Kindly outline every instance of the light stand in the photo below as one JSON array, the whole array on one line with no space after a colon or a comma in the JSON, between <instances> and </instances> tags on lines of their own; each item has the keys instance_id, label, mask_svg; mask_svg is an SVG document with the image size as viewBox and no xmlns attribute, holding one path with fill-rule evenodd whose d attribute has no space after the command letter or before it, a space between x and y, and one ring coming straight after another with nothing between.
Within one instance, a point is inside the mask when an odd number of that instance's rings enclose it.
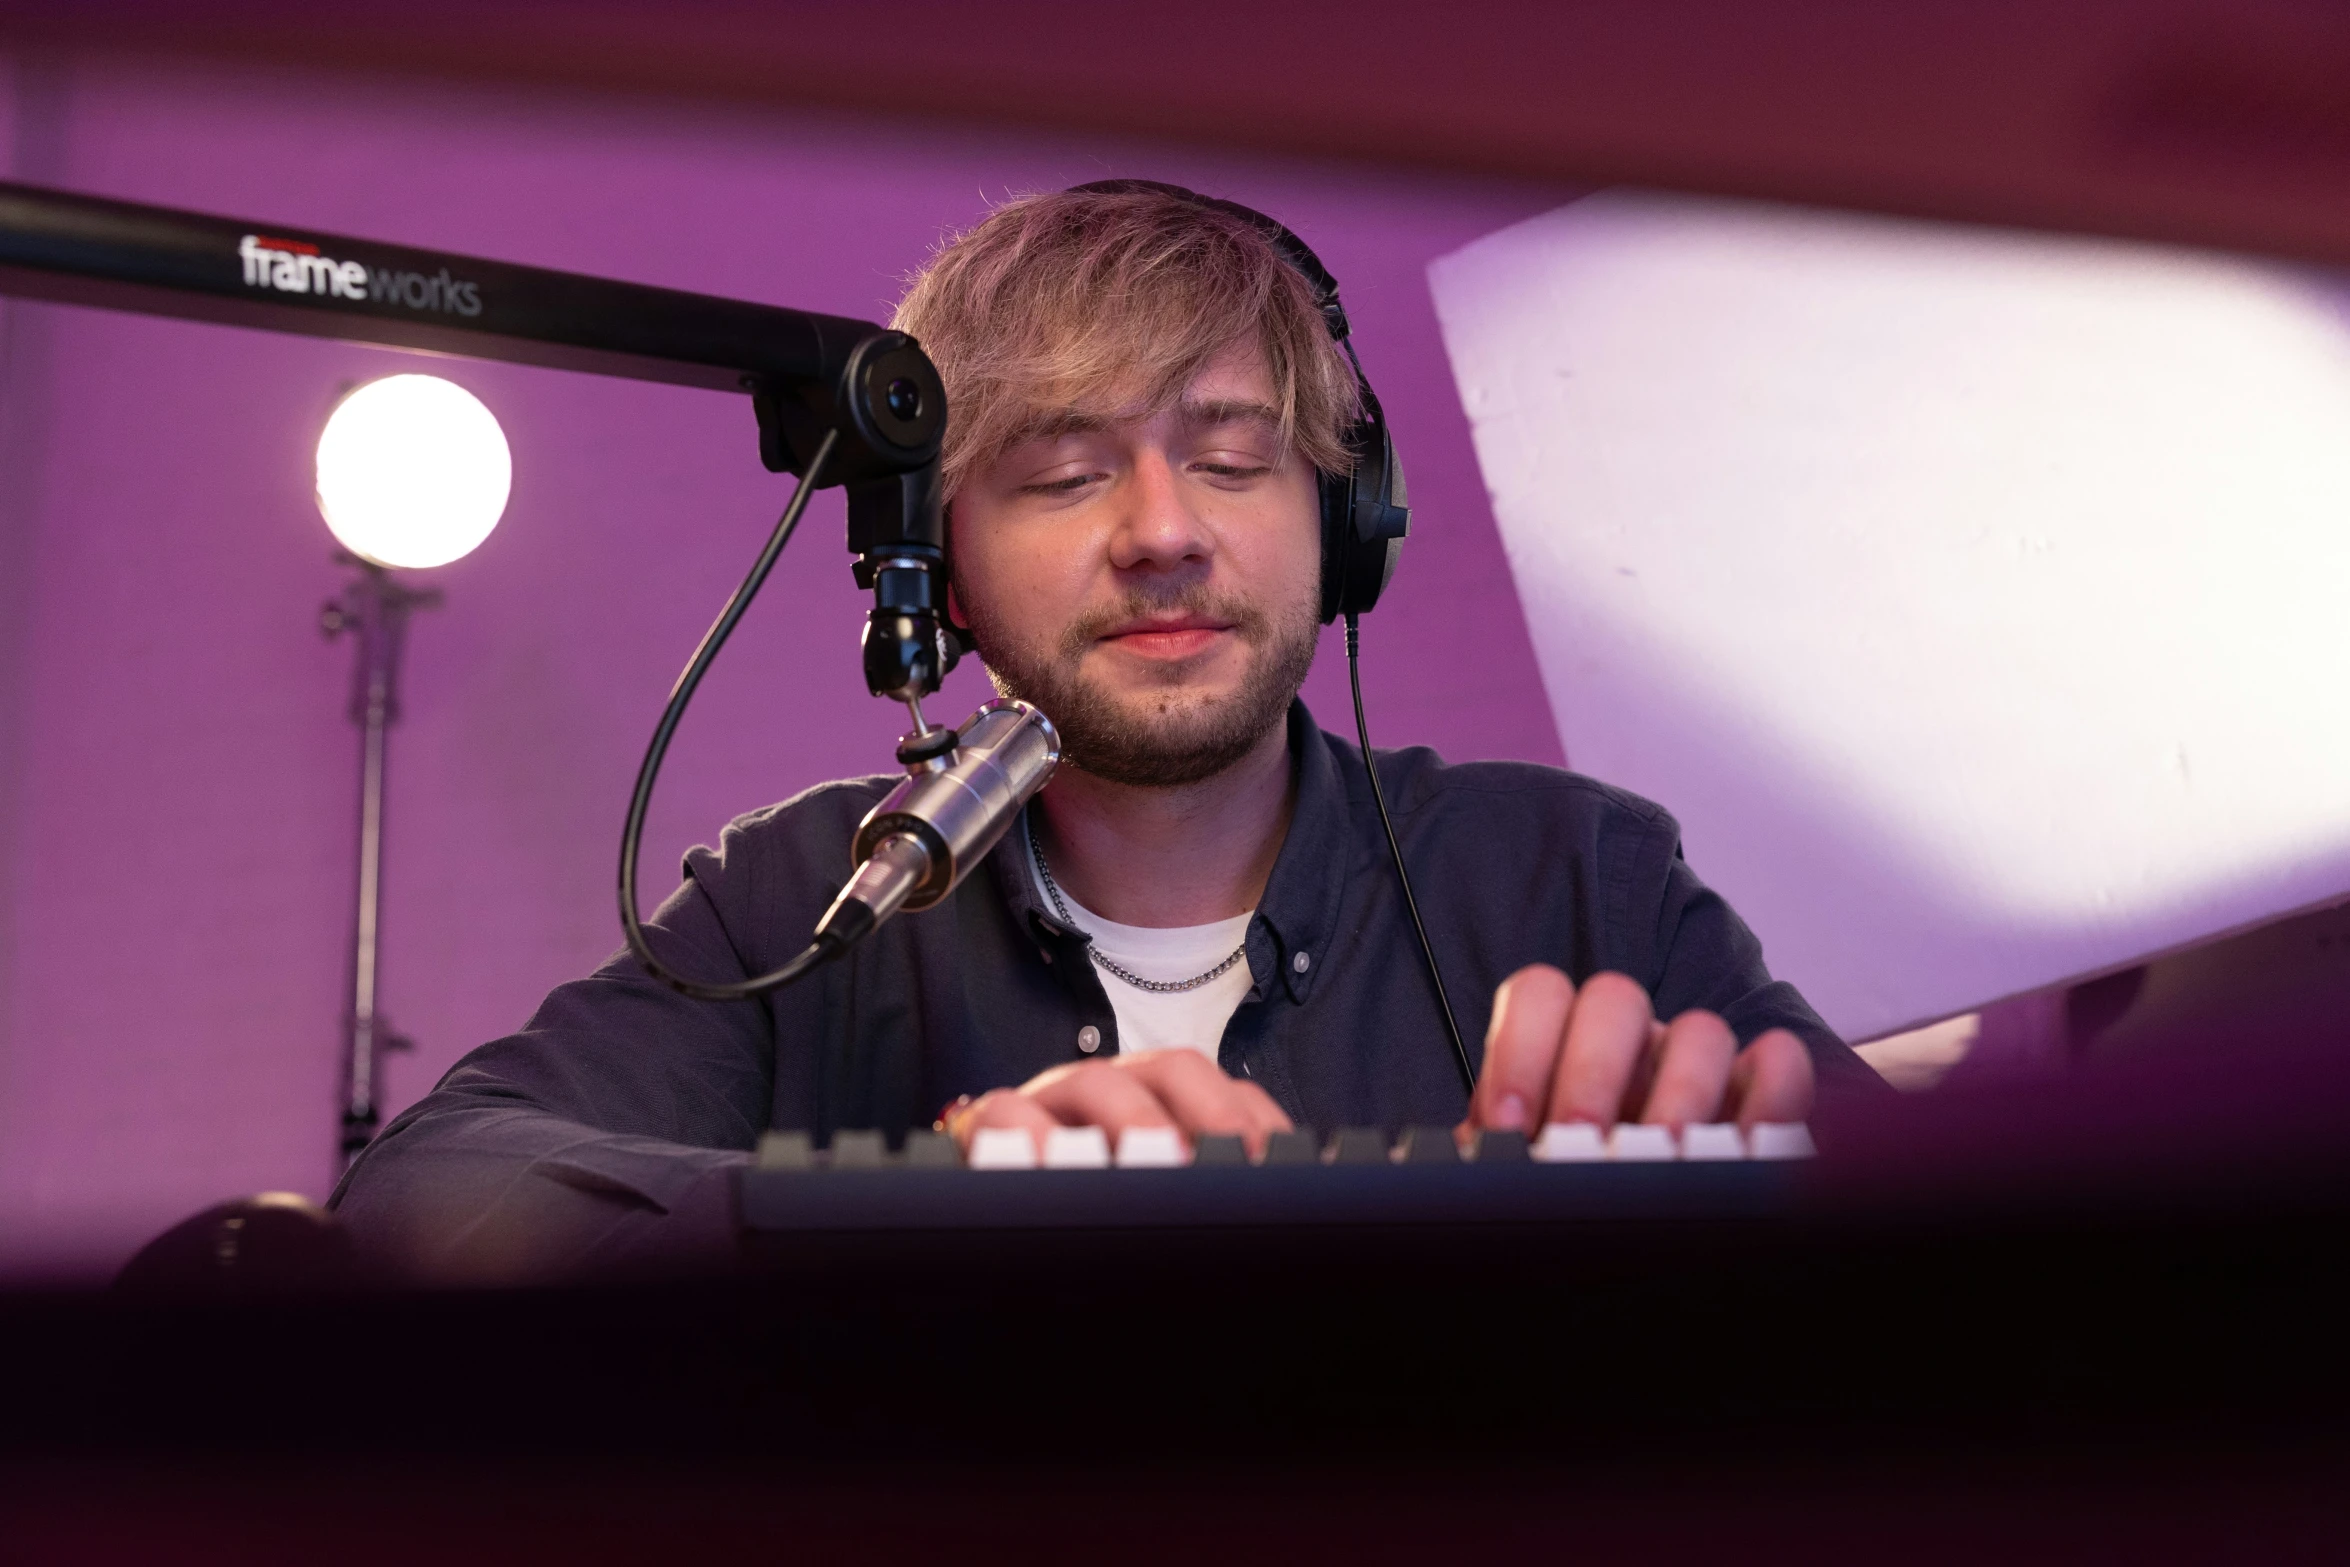
<instances>
[{"instance_id":1,"label":"light stand","mask_svg":"<svg viewBox=\"0 0 2350 1567\"><path fill-rule=\"evenodd\" d=\"M467 555L493 531L511 494L511 453L494 414L468 391L443 378L404 372L349 389L326 421L317 446L317 500L320 513L342 547L335 558L356 571L342 595L322 609L321 626L329 638L349 632L357 641L350 715L361 731L360 811L348 1037L340 1144L346 1166L370 1143L380 1123L378 1072L383 1052L410 1046L387 1027L378 1003L387 732L399 715L398 675L409 615L442 601L438 589L409 587L393 571L439 567Z\"/></svg>"},{"instance_id":2,"label":"light stand","mask_svg":"<svg viewBox=\"0 0 2350 1567\"><path fill-rule=\"evenodd\" d=\"M410 1041L389 1031L379 1011L377 981L381 903L387 730L398 716L398 673L409 613L439 604L440 590L407 588L380 565L341 549L334 558L358 571L341 596L323 607L320 624L329 640L348 632L358 642L350 714L361 730L360 800L345 1095L341 1123L341 1153L346 1166L373 1138L379 1123L377 1069L381 1052L411 1049Z\"/></svg>"}]
</instances>

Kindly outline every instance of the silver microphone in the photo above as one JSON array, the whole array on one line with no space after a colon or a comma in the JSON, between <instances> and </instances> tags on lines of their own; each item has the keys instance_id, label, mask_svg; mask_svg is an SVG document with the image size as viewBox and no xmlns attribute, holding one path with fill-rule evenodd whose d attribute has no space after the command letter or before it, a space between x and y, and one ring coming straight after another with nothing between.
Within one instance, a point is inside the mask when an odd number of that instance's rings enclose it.
<instances>
[{"instance_id":1,"label":"silver microphone","mask_svg":"<svg viewBox=\"0 0 2350 1567\"><path fill-rule=\"evenodd\" d=\"M936 730L909 736L898 751L910 774L862 820L851 847L859 867L817 927L817 941L853 942L901 910L920 910L940 902L997 843L1025 805L1048 781L1062 756L1056 730L1045 714L1024 702L1002 698L980 707L959 731Z\"/></svg>"}]
</instances>

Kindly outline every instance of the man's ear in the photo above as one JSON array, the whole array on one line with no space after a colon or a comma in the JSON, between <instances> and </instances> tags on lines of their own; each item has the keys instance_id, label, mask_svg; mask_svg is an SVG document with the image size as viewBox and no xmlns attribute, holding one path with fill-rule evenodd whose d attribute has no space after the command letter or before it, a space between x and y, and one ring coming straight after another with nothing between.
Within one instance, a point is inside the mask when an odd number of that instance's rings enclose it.
<instances>
[{"instance_id":1,"label":"man's ear","mask_svg":"<svg viewBox=\"0 0 2350 1567\"><path fill-rule=\"evenodd\" d=\"M954 587L950 579L947 598L947 618L944 630L960 647L962 654L968 655L976 651L976 643L974 635L964 620Z\"/></svg>"},{"instance_id":2,"label":"man's ear","mask_svg":"<svg viewBox=\"0 0 2350 1567\"><path fill-rule=\"evenodd\" d=\"M952 569L953 553L952 545L954 525L953 507L951 500L942 505L942 521L948 542L947 631L959 645L963 654L967 655L976 651L976 644L961 607Z\"/></svg>"}]
</instances>

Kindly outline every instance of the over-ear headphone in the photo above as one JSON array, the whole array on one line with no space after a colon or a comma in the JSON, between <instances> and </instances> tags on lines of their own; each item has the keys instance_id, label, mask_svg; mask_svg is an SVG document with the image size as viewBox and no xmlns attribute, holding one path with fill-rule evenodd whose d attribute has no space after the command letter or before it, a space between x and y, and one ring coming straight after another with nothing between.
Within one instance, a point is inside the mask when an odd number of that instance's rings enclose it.
<instances>
[{"instance_id":1,"label":"over-ear headphone","mask_svg":"<svg viewBox=\"0 0 2350 1567\"><path fill-rule=\"evenodd\" d=\"M1157 193L1236 217L1262 233L1280 254L1307 282L1333 340L1343 347L1354 370L1361 415L1346 433L1346 445L1356 456L1352 467L1342 472L1323 471L1318 478L1321 507L1321 621L1366 612L1374 606L1394 572L1409 525L1409 505L1404 476L1380 404L1361 368L1336 280L1305 243L1278 221L1245 206L1167 183L1140 179L1109 179L1074 186L1070 193L1097 194Z\"/></svg>"}]
</instances>

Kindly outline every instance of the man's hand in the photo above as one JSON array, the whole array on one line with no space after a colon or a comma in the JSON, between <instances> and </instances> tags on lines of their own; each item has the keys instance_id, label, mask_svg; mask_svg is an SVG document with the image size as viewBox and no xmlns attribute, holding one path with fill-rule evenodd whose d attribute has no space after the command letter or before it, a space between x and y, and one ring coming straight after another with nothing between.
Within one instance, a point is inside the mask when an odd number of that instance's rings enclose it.
<instances>
[{"instance_id":1,"label":"man's hand","mask_svg":"<svg viewBox=\"0 0 2350 1567\"><path fill-rule=\"evenodd\" d=\"M947 1116L946 1128L966 1154L977 1131L997 1127L1028 1129L1041 1151L1045 1134L1055 1126L1101 1126L1113 1149L1128 1128L1176 1127L1187 1145L1202 1135L1239 1135L1254 1158L1261 1156L1270 1133L1292 1129L1290 1120L1255 1082L1228 1076L1198 1051L1176 1047L1074 1063L1050 1069L1017 1088L993 1090Z\"/></svg>"},{"instance_id":2,"label":"man's hand","mask_svg":"<svg viewBox=\"0 0 2350 1567\"><path fill-rule=\"evenodd\" d=\"M1648 993L1636 982L1616 972L1593 975L1579 990L1558 968L1534 964L1515 973L1497 991L1480 1078L1463 1131L1481 1128L1536 1133L1545 1124L1587 1122L1604 1128L1621 1121L1672 1126L1730 1120L1743 1124L1804 1121L1813 1105L1813 1070L1806 1047L1785 1029L1765 1032L1740 1051L1728 1026L1714 1013L1692 1010L1663 1025L1654 1018Z\"/></svg>"}]
</instances>

